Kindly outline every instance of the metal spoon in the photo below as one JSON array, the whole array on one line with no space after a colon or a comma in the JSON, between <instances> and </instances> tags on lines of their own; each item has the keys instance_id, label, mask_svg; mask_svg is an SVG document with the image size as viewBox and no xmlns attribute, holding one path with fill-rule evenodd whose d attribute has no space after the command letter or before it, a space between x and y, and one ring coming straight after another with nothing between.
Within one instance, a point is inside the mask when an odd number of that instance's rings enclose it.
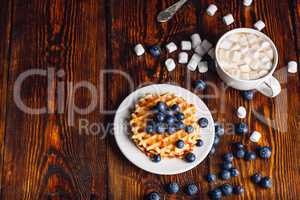
<instances>
[{"instance_id":1,"label":"metal spoon","mask_svg":"<svg viewBox=\"0 0 300 200\"><path fill-rule=\"evenodd\" d=\"M176 12L189 0L179 0L178 2L172 5L166 9L160 12L157 17L157 21L160 22L166 22L173 17Z\"/></svg>"}]
</instances>

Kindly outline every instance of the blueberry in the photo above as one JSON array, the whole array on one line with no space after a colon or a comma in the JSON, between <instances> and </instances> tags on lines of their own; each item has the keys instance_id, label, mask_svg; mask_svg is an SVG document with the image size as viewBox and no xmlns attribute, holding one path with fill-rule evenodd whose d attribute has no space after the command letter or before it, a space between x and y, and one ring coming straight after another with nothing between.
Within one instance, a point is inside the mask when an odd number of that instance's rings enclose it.
<instances>
[{"instance_id":1,"label":"blueberry","mask_svg":"<svg viewBox=\"0 0 300 200\"><path fill-rule=\"evenodd\" d=\"M216 150L215 147L212 147L209 153L209 155L213 155L214 154Z\"/></svg>"},{"instance_id":2,"label":"blueberry","mask_svg":"<svg viewBox=\"0 0 300 200\"><path fill-rule=\"evenodd\" d=\"M244 158L245 154L246 153L244 149L239 149L235 152L235 156L238 158Z\"/></svg>"},{"instance_id":3,"label":"blueberry","mask_svg":"<svg viewBox=\"0 0 300 200\"><path fill-rule=\"evenodd\" d=\"M155 133L154 132L154 127L151 125L147 125L145 129L145 131L149 134Z\"/></svg>"},{"instance_id":4,"label":"blueberry","mask_svg":"<svg viewBox=\"0 0 300 200\"><path fill-rule=\"evenodd\" d=\"M213 145L217 146L215 145L219 144L220 140L220 137L216 135L215 134L214 141Z\"/></svg>"},{"instance_id":5,"label":"blueberry","mask_svg":"<svg viewBox=\"0 0 300 200\"><path fill-rule=\"evenodd\" d=\"M153 155L152 160L153 162L157 163L161 161L161 156L159 155Z\"/></svg>"},{"instance_id":6,"label":"blueberry","mask_svg":"<svg viewBox=\"0 0 300 200\"><path fill-rule=\"evenodd\" d=\"M158 112L160 113L157 113L155 117L158 122L163 122L165 120L165 116L164 113Z\"/></svg>"},{"instance_id":7,"label":"blueberry","mask_svg":"<svg viewBox=\"0 0 300 200\"><path fill-rule=\"evenodd\" d=\"M240 135L247 134L248 132L248 128L247 124L243 123L240 123L236 125L236 130L235 128L236 133Z\"/></svg>"},{"instance_id":8,"label":"blueberry","mask_svg":"<svg viewBox=\"0 0 300 200\"><path fill-rule=\"evenodd\" d=\"M207 118L200 118L198 121L199 126L202 128L206 128L208 126L208 122L209 123Z\"/></svg>"},{"instance_id":9,"label":"blueberry","mask_svg":"<svg viewBox=\"0 0 300 200\"><path fill-rule=\"evenodd\" d=\"M215 127L215 131L216 135L218 135L220 137L224 135L225 133L224 127L222 125L218 124L216 124Z\"/></svg>"},{"instance_id":10,"label":"blueberry","mask_svg":"<svg viewBox=\"0 0 300 200\"><path fill-rule=\"evenodd\" d=\"M240 194L244 193L245 190L244 189L242 186L235 186L233 189L234 194L240 195Z\"/></svg>"},{"instance_id":11,"label":"blueberry","mask_svg":"<svg viewBox=\"0 0 300 200\"><path fill-rule=\"evenodd\" d=\"M204 140L198 139L196 141L196 146L200 147L203 146L204 142L202 141Z\"/></svg>"},{"instance_id":12,"label":"blueberry","mask_svg":"<svg viewBox=\"0 0 300 200\"><path fill-rule=\"evenodd\" d=\"M237 148L235 149L244 149L244 145L240 142L238 142L233 145Z\"/></svg>"},{"instance_id":13,"label":"blueberry","mask_svg":"<svg viewBox=\"0 0 300 200\"><path fill-rule=\"evenodd\" d=\"M260 182L260 184L262 187L267 189L272 187L272 181L270 177L263 177Z\"/></svg>"},{"instance_id":14,"label":"blueberry","mask_svg":"<svg viewBox=\"0 0 300 200\"><path fill-rule=\"evenodd\" d=\"M176 128L173 126L169 126L167 130L169 134L172 134L176 132Z\"/></svg>"},{"instance_id":15,"label":"blueberry","mask_svg":"<svg viewBox=\"0 0 300 200\"><path fill-rule=\"evenodd\" d=\"M176 128L179 130L185 129L185 126L183 122L181 121L179 121L175 123Z\"/></svg>"},{"instance_id":16,"label":"blueberry","mask_svg":"<svg viewBox=\"0 0 300 200\"><path fill-rule=\"evenodd\" d=\"M228 161L224 161L226 162L222 163L221 168L224 170L229 170L233 167L232 162Z\"/></svg>"},{"instance_id":17,"label":"blueberry","mask_svg":"<svg viewBox=\"0 0 300 200\"><path fill-rule=\"evenodd\" d=\"M176 119L180 121L184 119L185 117L183 113L180 112L175 114Z\"/></svg>"},{"instance_id":18,"label":"blueberry","mask_svg":"<svg viewBox=\"0 0 300 200\"><path fill-rule=\"evenodd\" d=\"M222 198L222 191L221 190L217 188L218 189L214 189L214 190L210 192L210 197L214 200L218 200Z\"/></svg>"},{"instance_id":19,"label":"blueberry","mask_svg":"<svg viewBox=\"0 0 300 200\"><path fill-rule=\"evenodd\" d=\"M259 184L262 178L262 176L258 173L256 173L251 176L251 181L256 184Z\"/></svg>"},{"instance_id":20,"label":"blueberry","mask_svg":"<svg viewBox=\"0 0 300 200\"><path fill-rule=\"evenodd\" d=\"M168 115L166 118L166 123L169 125L173 125L175 123L176 119L172 116Z\"/></svg>"},{"instance_id":21,"label":"blueberry","mask_svg":"<svg viewBox=\"0 0 300 200\"><path fill-rule=\"evenodd\" d=\"M272 151L271 153L271 148L266 146L259 148L258 153L259 153L259 157L265 159L267 159L271 157Z\"/></svg>"},{"instance_id":22,"label":"blueberry","mask_svg":"<svg viewBox=\"0 0 300 200\"><path fill-rule=\"evenodd\" d=\"M161 101L156 104L156 109L157 107L158 111L163 112L165 112L167 108L167 105L163 102Z\"/></svg>"},{"instance_id":23,"label":"blueberry","mask_svg":"<svg viewBox=\"0 0 300 200\"><path fill-rule=\"evenodd\" d=\"M227 196L232 194L233 190L233 187L229 184L225 184L221 186L221 190L223 195Z\"/></svg>"},{"instance_id":24,"label":"blueberry","mask_svg":"<svg viewBox=\"0 0 300 200\"><path fill-rule=\"evenodd\" d=\"M202 90L206 89L207 85L204 81L200 80L197 80L195 83L195 89Z\"/></svg>"},{"instance_id":25,"label":"blueberry","mask_svg":"<svg viewBox=\"0 0 300 200\"><path fill-rule=\"evenodd\" d=\"M216 181L216 175L211 173L209 173L206 178L208 179L206 180L210 183Z\"/></svg>"},{"instance_id":26,"label":"blueberry","mask_svg":"<svg viewBox=\"0 0 300 200\"><path fill-rule=\"evenodd\" d=\"M156 128L156 132L160 134L164 133L166 129L164 124L160 123L158 124L157 124Z\"/></svg>"},{"instance_id":27,"label":"blueberry","mask_svg":"<svg viewBox=\"0 0 300 200\"><path fill-rule=\"evenodd\" d=\"M257 159L256 158L256 154L255 153L250 151L246 151L245 155L244 159L245 157L245 160L249 161Z\"/></svg>"},{"instance_id":28,"label":"blueberry","mask_svg":"<svg viewBox=\"0 0 300 200\"><path fill-rule=\"evenodd\" d=\"M183 148L185 144L183 140L178 140L176 143L176 147L180 149L182 149Z\"/></svg>"},{"instance_id":29,"label":"blueberry","mask_svg":"<svg viewBox=\"0 0 300 200\"><path fill-rule=\"evenodd\" d=\"M185 155L185 159L186 161L192 163L190 162L194 162L196 158L195 154L194 154L191 152L190 152Z\"/></svg>"},{"instance_id":30,"label":"blueberry","mask_svg":"<svg viewBox=\"0 0 300 200\"><path fill-rule=\"evenodd\" d=\"M231 176L229 171L227 170L222 170L220 176L222 180L226 180L230 179Z\"/></svg>"},{"instance_id":31,"label":"blueberry","mask_svg":"<svg viewBox=\"0 0 300 200\"><path fill-rule=\"evenodd\" d=\"M242 91L242 95L244 99L249 101L253 99L254 95L254 92L250 90L248 91Z\"/></svg>"},{"instance_id":32,"label":"blueberry","mask_svg":"<svg viewBox=\"0 0 300 200\"><path fill-rule=\"evenodd\" d=\"M188 184L185 189L186 194L189 194L187 195L192 196L198 193L198 187L194 184Z\"/></svg>"},{"instance_id":33,"label":"blueberry","mask_svg":"<svg viewBox=\"0 0 300 200\"><path fill-rule=\"evenodd\" d=\"M185 128L185 131L188 133L192 133L194 130L193 126L189 125L188 124Z\"/></svg>"},{"instance_id":34,"label":"blueberry","mask_svg":"<svg viewBox=\"0 0 300 200\"><path fill-rule=\"evenodd\" d=\"M236 168L232 168L229 170L230 172L231 177L235 177L239 176L239 172Z\"/></svg>"},{"instance_id":35,"label":"blueberry","mask_svg":"<svg viewBox=\"0 0 300 200\"><path fill-rule=\"evenodd\" d=\"M156 45L155 46L151 46L149 49L150 53L155 57L159 57L161 53L161 49L160 46Z\"/></svg>"},{"instance_id":36,"label":"blueberry","mask_svg":"<svg viewBox=\"0 0 300 200\"><path fill-rule=\"evenodd\" d=\"M232 162L234 157L233 158L233 154L231 153L227 153L223 156L223 160L226 161Z\"/></svg>"},{"instance_id":37,"label":"blueberry","mask_svg":"<svg viewBox=\"0 0 300 200\"><path fill-rule=\"evenodd\" d=\"M174 113L171 109L167 108L164 112L166 115L173 116L174 114Z\"/></svg>"},{"instance_id":38,"label":"blueberry","mask_svg":"<svg viewBox=\"0 0 300 200\"><path fill-rule=\"evenodd\" d=\"M166 191L170 194L174 194L178 192L179 191L179 187L178 183L174 182L172 182L166 185Z\"/></svg>"},{"instance_id":39,"label":"blueberry","mask_svg":"<svg viewBox=\"0 0 300 200\"><path fill-rule=\"evenodd\" d=\"M148 194L147 195L145 199L146 200L160 200L160 197L159 193L155 192L152 192Z\"/></svg>"},{"instance_id":40,"label":"blueberry","mask_svg":"<svg viewBox=\"0 0 300 200\"><path fill-rule=\"evenodd\" d=\"M175 112L179 112L180 111L180 107L176 104L174 104L171 106L171 110Z\"/></svg>"}]
</instances>

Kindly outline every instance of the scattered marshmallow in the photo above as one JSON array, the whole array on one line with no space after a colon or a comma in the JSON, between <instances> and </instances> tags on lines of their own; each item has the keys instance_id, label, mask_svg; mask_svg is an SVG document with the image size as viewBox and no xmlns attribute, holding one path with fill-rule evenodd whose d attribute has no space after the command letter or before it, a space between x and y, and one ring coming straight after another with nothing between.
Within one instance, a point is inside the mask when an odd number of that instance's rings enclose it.
<instances>
[{"instance_id":1,"label":"scattered marshmallow","mask_svg":"<svg viewBox=\"0 0 300 200\"><path fill-rule=\"evenodd\" d=\"M188 51L192 49L192 45L190 41L181 41L181 49L184 50Z\"/></svg>"},{"instance_id":2,"label":"scattered marshmallow","mask_svg":"<svg viewBox=\"0 0 300 200\"><path fill-rule=\"evenodd\" d=\"M238 118L242 119L245 118L247 113L245 107L241 106L237 109L237 114Z\"/></svg>"},{"instance_id":3,"label":"scattered marshmallow","mask_svg":"<svg viewBox=\"0 0 300 200\"><path fill-rule=\"evenodd\" d=\"M213 48L208 51L208 55L214 60L216 59L215 52L215 48Z\"/></svg>"},{"instance_id":4,"label":"scattered marshmallow","mask_svg":"<svg viewBox=\"0 0 300 200\"><path fill-rule=\"evenodd\" d=\"M137 56L140 56L144 54L145 52L145 50L143 46L141 45L143 44L137 44L134 48L134 50Z\"/></svg>"},{"instance_id":5,"label":"scattered marshmallow","mask_svg":"<svg viewBox=\"0 0 300 200\"><path fill-rule=\"evenodd\" d=\"M223 17L223 21L227 26L233 23L234 23L234 19L232 14L229 14Z\"/></svg>"},{"instance_id":6,"label":"scattered marshmallow","mask_svg":"<svg viewBox=\"0 0 300 200\"><path fill-rule=\"evenodd\" d=\"M207 53L204 48L200 45L201 46L197 46L194 51L200 56L202 57L203 56Z\"/></svg>"},{"instance_id":7,"label":"scattered marshmallow","mask_svg":"<svg viewBox=\"0 0 300 200\"><path fill-rule=\"evenodd\" d=\"M296 61L292 61L288 62L288 72L291 73L297 73L297 69L298 65Z\"/></svg>"},{"instance_id":8,"label":"scattered marshmallow","mask_svg":"<svg viewBox=\"0 0 300 200\"><path fill-rule=\"evenodd\" d=\"M201 61L202 57L195 53L194 53L189 62L187 66L189 70L194 71L195 71L199 62Z\"/></svg>"},{"instance_id":9,"label":"scattered marshmallow","mask_svg":"<svg viewBox=\"0 0 300 200\"><path fill-rule=\"evenodd\" d=\"M260 21L257 21L254 25L255 28L260 31L265 28L265 24L262 20L258 20Z\"/></svg>"},{"instance_id":10,"label":"scattered marshmallow","mask_svg":"<svg viewBox=\"0 0 300 200\"><path fill-rule=\"evenodd\" d=\"M199 34L197 33L195 33L191 35L192 47L195 48L200 45L202 41L201 42L201 38Z\"/></svg>"},{"instance_id":11,"label":"scattered marshmallow","mask_svg":"<svg viewBox=\"0 0 300 200\"><path fill-rule=\"evenodd\" d=\"M203 62L199 62L198 65L198 71L201 73L206 73L208 70L208 63L205 61L201 61Z\"/></svg>"},{"instance_id":12,"label":"scattered marshmallow","mask_svg":"<svg viewBox=\"0 0 300 200\"><path fill-rule=\"evenodd\" d=\"M188 62L188 53L184 52L180 52L178 56L178 63L183 64L189 63Z\"/></svg>"},{"instance_id":13,"label":"scattered marshmallow","mask_svg":"<svg viewBox=\"0 0 300 200\"><path fill-rule=\"evenodd\" d=\"M255 142L256 143L260 141L261 137L261 133L260 133L257 131L253 131L253 132L250 137L250 141Z\"/></svg>"},{"instance_id":14,"label":"scattered marshmallow","mask_svg":"<svg viewBox=\"0 0 300 200\"><path fill-rule=\"evenodd\" d=\"M175 69L176 65L173 59L171 58L167 59L165 62L165 66L166 66L168 71L173 71Z\"/></svg>"},{"instance_id":15,"label":"scattered marshmallow","mask_svg":"<svg viewBox=\"0 0 300 200\"><path fill-rule=\"evenodd\" d=\"M201 44L201 45L205 52L206 54L213 46L208 40L204 40Z\"/></svg>"},{"instance_id":16,"label":"scattered marshmallow","mask_svg":"<svg viewBox=\"0 0 300 200\"><path fill-rule=\"evenodd\" d=\"M243 0L243 4L246 6L250 6L252 4L253 0Z\"/></svg>"},{"instance_id":17,"label":"scattered marshmallow","mask_svg":"<svg viewBox=\"0 0 300 200\"><path fill-rule=\"evenodd\" d=\"M216 5L212 4L210 4L206 11L208 12L206 13L210 16L216 15L214 14L216 13L218 9Z\"/></svg>"},{"instance_id":18,"label":"scattered marshmallow","mask_svg":"<svg viewBox=\"0 0 300 200\"><path fill-rule=\"evenodd\" d=\"M166 50L167 48L168 53L171 53L177 50L177 47L175 43L174 42L170 42L170 43L166 45Z\"/></svg>"}]
</instances>

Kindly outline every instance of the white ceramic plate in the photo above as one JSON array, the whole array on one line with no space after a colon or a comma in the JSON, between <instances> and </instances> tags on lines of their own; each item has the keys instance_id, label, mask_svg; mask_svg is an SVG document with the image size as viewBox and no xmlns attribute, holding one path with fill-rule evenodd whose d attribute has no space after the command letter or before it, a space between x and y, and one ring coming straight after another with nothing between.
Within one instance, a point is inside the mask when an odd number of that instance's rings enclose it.
<instances>
[{"instance_id":1,"label":"white ceramic plate","mask_svg":"<svg viewBox=\"0 0 300 200\"><path fill-rule=\"evenodd\" d=\"M117 110L114 120L114 135L117 143L121 151L129 161L138 167L146 171L156 174L169 175L183 173L195 167L203 161L209 153L213 145L215 133L214 128L214 122L211 114L208 108L202 100L198 96L183 88L177 86L166 84L155 84L138 89L125 98ZM130 132L128 128L128 123L131 112L137 100L141 97L148 93L162 94L168 92L173 93L177 96L182 97L187 101L195 105L197 109L196 116L199 118L204 117L208 119L209 125L207 128L201 129L200 136L204 143L203 147L195 147L193 152L196 156L196 160L192 163L185 162L184 160L175 158L173 159L163 159L161 162L157 163L152 162L143 152L138 149L130 138Z\"/></svg>"}]
</instances>

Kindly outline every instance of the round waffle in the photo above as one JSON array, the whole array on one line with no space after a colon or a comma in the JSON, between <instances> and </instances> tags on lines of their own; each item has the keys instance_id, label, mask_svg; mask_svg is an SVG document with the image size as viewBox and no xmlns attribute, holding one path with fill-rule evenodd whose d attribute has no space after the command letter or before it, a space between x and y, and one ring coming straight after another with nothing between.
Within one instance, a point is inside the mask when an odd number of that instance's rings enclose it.
<instances>
[{"instance_id":1,"label":"round waffle","mask_svg":"<svg viewBox=\"0 0 300 200\"><path fill-rule=\"evenodd\" d=\"M196 113L196 107L192 104L190 104L180 97L175 96L174 94L167 93L159 95L152 94L148 94L143 97L136 103L134 111L131 115L130 124L132 134L131 137L137 147L147 155L150 156L158 154L163 158L171 158L178 157L182 158L187 152L191 152L195 146L196 142L199 138L199 125L198 125L195 113ZM167 133L163 134L150 134L146 133L145 129L148 121L152 118L154 114L151 109L160 101L165 102L169 106L174 104L178 104L182 113L185 115L185 119L183 121L184 124L193 126L194 130L192 133L188 133L184 130L179 130L171 135ZM176 143L179 139L184 141L185 145L183 146L185 147L180 149L176 147Z\"/></svg>"}]
</instances>

